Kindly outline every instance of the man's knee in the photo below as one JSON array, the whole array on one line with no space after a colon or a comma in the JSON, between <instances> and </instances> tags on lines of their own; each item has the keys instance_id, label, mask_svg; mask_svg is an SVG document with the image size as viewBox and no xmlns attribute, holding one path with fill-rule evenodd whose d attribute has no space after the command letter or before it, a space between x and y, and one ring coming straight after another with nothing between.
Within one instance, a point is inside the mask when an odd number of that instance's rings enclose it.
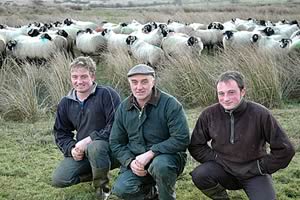
<instances>
[{"instance_id":1,"label":"man's knee","mask_svg":"<svg viewBox=\"0 0 300 200\"><path fill-rule=\"evenodd\" d=\"M133 195L139 192L139 186L136 184L132 184L129 182L125 180L119 179L117 179L113 186L112 191L112 193L121 198L125 198L129 196Z\"/></svg>"},{"instance_id":2,"label":"man's knee","mask_svg":"<svg viewBox=\"0 0 300 200\"><path fill-rule=\"evenodd\" d=\"M77 179L73 177L74 178L68 178L58 173L56 173L54 172L52 176L51 185L54 187L61 188L66 187L77 184L78 182L79 184L79 180L75 180Z\"/></svg>"},{"instance_id":3,"label":"man's knee","mask_svg":"<svg viewBox=\"0 0 300 200\"><path fill-rule=\"evenodd\" d=\"M200 165L194 169L190 174L192 177L192 179L195 183L195 179L196 180L206 179L208 175L209 171L208 170L205 166L201 165Z\"/></svg>"},{"instance_id":4,"label":"man's knee","mask_svg":"<svg viewBox=\"0 0 300 200\"><path fill-rule=\"evenodd\" d=\"M157 182L164 182L175 183L178 175L180 166L171 159L162 156L162 157L155 159L154 159L150 165L148 170L150 174L154 179Z\"/></svg>"},{"instance_id":5,"label":"man's knee","mask_svg":"<svg viewBox=\"0 0 300 200\"><path fill-rule=\"evenodd\" d=\"M200 189L206 189L212 186L216 185L217 182L213 177L218 175L213 175L210 173L219 173L215 170L216 168L216 167L214 163L206 162L208 163L204 163L195 168L190 174L192 176L192 180L195 185Z\"/></svg>"},{"instance_id":6,"label":"man's knee","mask_svg":"<svg viewBox=\"0 0 300 200\"><path fill-rule=\"evenodd\" d=\"M109 152L109 143L107 141L101 140L96 140L94 141L87 146L87 152L88 156L95 157L103 155L107 155Z\"/></svg>"}]
</instances>

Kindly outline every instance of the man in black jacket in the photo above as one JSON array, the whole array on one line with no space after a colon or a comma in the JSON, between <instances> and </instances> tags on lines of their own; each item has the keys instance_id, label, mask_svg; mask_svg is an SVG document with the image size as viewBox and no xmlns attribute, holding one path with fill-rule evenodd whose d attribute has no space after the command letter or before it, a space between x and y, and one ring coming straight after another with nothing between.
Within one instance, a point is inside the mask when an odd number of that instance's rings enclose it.
<instances>
[{"instance_id":1,"label":"man in black jacket","mask_svg":"<svg viewBox=\"0 0 300 200\"><path fill-rule=\"evenodd\" d=\"M96 63L89 57L77 57L70 65L71 80L73 88L68 95L63 98L58 105L54 127L55 142L64 155L64 159L62 160L53 174L52 181L53 186L58 187L66 187L83 182L92 180L96 191L96 195L98 199L107 199L109 194L108 181L108 171L115 166L111 158L108 141L111 129L114 119L114 115L117 108L120 103L120 97L116 91L109 87L100 86L95 83Z\"/></svg>"},{"instance_id":2,"label":"man in black jacket","mask_svg":"<svg viewBox=\"0 0 300 200\"><path fill-rule=\"evenodd\" d=\"M193 182L204 194L212 199L220 199L224 200L229 199L226 189L232 190L243 189L251 200L272 200L276 199L275 191L273 186L271 174L280 169L287 167L295 153L294 149L285 132L273 116L270 111L263 106L254 102L248 101L243 99L246 92L243 75L236 71L228 71L220 75L217 84L217 94L219 102L204 109L199 118L193 131L189 150L193 158L202 163L191 172ZM271 146L269 154L266 149L266 142ZM211 141L210 145L207 144Z\"/></svg>"}]
</instances>

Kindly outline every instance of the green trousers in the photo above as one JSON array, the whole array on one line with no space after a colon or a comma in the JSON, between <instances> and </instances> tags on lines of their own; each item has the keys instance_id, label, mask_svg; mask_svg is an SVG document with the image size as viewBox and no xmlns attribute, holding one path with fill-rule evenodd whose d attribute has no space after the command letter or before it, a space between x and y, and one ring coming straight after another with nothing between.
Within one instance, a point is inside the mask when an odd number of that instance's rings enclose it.
<instances>
[{"instance_id":1,"label":"green trousers","mask_svg":"<svg viewBox=\"0 0 300 200\"><path fill-rule=\"evenodd\" d=\"M123 199L134 200L143 200L150 188L155 185L157 186L159 195L159 199L168 200L176 200L175 189L175 185L177 178L182 172L186 163L186 154L177 154L161 154L155 157L149 166L148 171L148 175L144 177L140 177L136 175L129 168L122 167L121 172L114 185L112 191L112 193Z\"/></svg>"},{"instance_id":2,"label":"green trousers","mask_svg":"<svg viewBox=\"0 0 300 200\"><path fill-rule=\"evenodd\" d=\"M54 171L52 177L52 185L55 187L66 187L77 184L81 182L92 181L95 188L102 187L100 186L108 184L108 174L109 170L118 167L119 165L117 161L111 159L110 151L108 142L103 140L96 140L89 144L85 153L84 159L80 161L76 161L71 157L66 157L60 162L58 166Z\"/></svg>"}]
</instances>

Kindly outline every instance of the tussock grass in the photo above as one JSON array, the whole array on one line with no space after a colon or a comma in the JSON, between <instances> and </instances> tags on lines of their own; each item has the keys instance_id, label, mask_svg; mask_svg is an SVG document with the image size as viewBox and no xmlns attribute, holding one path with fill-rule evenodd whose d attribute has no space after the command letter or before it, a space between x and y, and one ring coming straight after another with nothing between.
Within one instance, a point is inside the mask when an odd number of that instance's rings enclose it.
<instances>
[{"instance_id":1,"label":"tussock grass","mask_svg":"<svg viewBox=\"0 0 300 200\"><path fill-rule=\"evenodd\" d=\"M60 54L56 54L50 61L48 64L48 67L42 69L42 73L46 76L44 76L44 80L45 89L47 93L49 96L48 103L49 101L49 106L52 107L51 109L55 110L57 105L63 96L65 96L70 89L71 88L69 63L71 63L71 59Z\"/></svg>"},{"instance_id":2,"label":"tussock grass","mask_svg":"<svg viewBox=\"0 0 300 200\"><path fill-rule=\"evenodd\" d=\"M127 78L127 74L130 68L139 63L127 53L120 50L113 54L109 53L108 52L105 56L105 69L103 70L104 78L106 81L120 93L122 97L128 96L130 94L130 90L129 85Z\"/></svg>"},{"instance_id":3,"label":"tussock grass","mask_svg":"<svg viewBox=\"0 0 300 200\"><path fill-rule=\"evenodd\" d=\"M169 62L166 62L164 68L160 71L158 79L159 79L159 86L166 90L171 94L175 95L183 104L190 107L197 106L205 106L215 101L216 98L214 88L214 80L215 76L218 66L210 61L210 56L203 56L200 58L192 58L186 55L177 59L169 59Z\"/></svg>"},{"instance_id":4,"label":"tussock grass","mask_svg":"<svg viewBox=\"0 0 300 200\"><path fill-rule=\"evenodd\" d=\"M3 78L0 91L0 110L1 114L5 119L20 120L25 120L34 121L38 119L40 115L46 111L45 101L47 97L43 100L39 99L41 93L40 89L40 85L42 84L40 75L39 70L37 66L32 66L26 62L24 64L18 65L14 61L11 66L6 66L3 68L1 73Z\"/></svg>"}]
</instances>

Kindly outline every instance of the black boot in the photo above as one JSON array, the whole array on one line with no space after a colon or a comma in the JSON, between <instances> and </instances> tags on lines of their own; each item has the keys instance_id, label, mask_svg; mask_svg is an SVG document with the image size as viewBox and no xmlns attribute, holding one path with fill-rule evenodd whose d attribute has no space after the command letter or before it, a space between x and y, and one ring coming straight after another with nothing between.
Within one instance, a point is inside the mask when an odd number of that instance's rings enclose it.
<instances>
[{"instance_id":1,"label":"black boot","mask_svg":"<svg viewBox=\"0 0 300 200\"><path fill-rule=\"evenodd\" d=\"M203 190L201 190L205 195L214 200L230 200L225 188L219 184L217 184L217 185L211 188Z\"/></svg>"}]
</instances>

